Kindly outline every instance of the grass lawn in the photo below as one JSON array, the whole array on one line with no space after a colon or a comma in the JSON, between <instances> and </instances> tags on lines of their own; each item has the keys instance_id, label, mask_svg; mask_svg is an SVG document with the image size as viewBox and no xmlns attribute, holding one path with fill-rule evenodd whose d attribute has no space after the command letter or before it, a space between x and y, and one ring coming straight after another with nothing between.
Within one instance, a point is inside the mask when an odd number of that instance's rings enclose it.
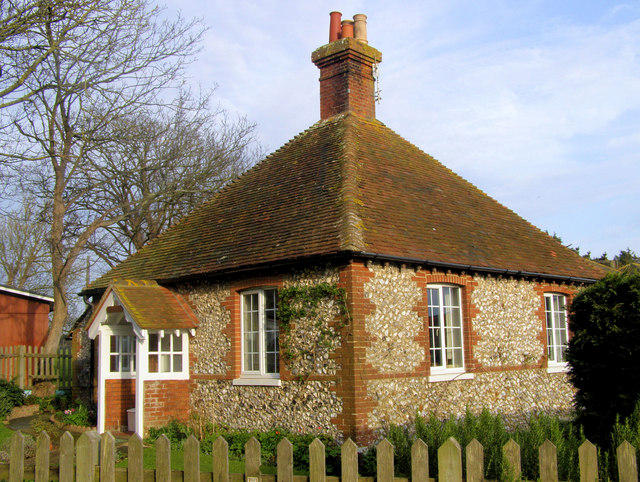
<instances>
[{"instance_id":1,"label":"grass lawn","mask_svg":"<svg viewBox=\"0 0 640 482\"><path fill-rule=\"evenodd\" d=\"M154 446L149 447L145 447L143 451L143 467L146 469L154 469L156 462L156 450ZM184 453L181 448L171 450L171 462L172 470L184 470L184 466L183 461ZM200 472L212 472L212 455L201 453L200 458ZM244 473L244 461L229 458L229 473ZM276 474L276 467L262 465L261 472L265 474ZM116 463L116 467L126 468L128 465L128 460L126 457Z\"/></svg>"},{"instance_id":2,"label":"grass lawn","mask_svg":"<svg viewBox=\"0 0 640 482\"><path fill-rule=\"evenodd\" d=\"M11 437L14 432L10 429L3 423L0 423L0 445L1 447L4 442L4 441L11 438Z\"/></svg>"}]
</instances>

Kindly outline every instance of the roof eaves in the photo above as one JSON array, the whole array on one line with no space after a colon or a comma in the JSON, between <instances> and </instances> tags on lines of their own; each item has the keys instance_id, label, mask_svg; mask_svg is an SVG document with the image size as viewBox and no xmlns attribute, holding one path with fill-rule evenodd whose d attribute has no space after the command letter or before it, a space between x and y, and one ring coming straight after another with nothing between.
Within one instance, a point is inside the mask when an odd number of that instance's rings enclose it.
<instances>
[{"instance_id":1,"label":"roof eaves","mask_svg":"<svg viewBox=\"0 0 640 482\"><path fill-rule=\"evenodd\" d=\"M560 280L569 282L588 283L594 283L599 280L595 278L586 278L567 275L562 275L547 273L526 271L486 266L481 266L438 261L389 255L379 253L363 252L353 253L354 256L375 260L379 260L403 263L407 263L428 266L454 269L468 271L483 272L511 276L535 277L553 280Z\"/></svg>"},{"instance_id":2,"label":"roof eaves","mask_svg":"<svg viewBox=\"0 0 640 482\"><path fill-rule=\"evenodd\" d=\"M14 288L4 285L0 285L0 291L2 291L13 294L21 296L40 300L49 303L54 303L54 297L47 296L32 292L24 290Z\"/></svg>"}]
</instances>

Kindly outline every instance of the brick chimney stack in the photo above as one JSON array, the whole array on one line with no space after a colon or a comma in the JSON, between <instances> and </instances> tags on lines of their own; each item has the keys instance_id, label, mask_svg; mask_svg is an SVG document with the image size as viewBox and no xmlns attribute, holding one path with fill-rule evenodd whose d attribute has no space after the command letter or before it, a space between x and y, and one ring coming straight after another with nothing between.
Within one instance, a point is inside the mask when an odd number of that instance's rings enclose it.
<instances>
[{"instance_id":1,"label":"brick chimney stack","mask_svg":"<svg viewBox=\"0 0 640 482\"><path fill-rule=\"evenodd\" d=\"M375 103L373 65L381 62L382 57L380 52L367 44L366 25L366 16L362 14L355 15L353 20L341 20L341 12L331 12L329 43L319 48L312 53L312 61L320 70L320 108L321 120L345 112L350 112L366 118L375 118Z\"/></svg>"}]
</instances>

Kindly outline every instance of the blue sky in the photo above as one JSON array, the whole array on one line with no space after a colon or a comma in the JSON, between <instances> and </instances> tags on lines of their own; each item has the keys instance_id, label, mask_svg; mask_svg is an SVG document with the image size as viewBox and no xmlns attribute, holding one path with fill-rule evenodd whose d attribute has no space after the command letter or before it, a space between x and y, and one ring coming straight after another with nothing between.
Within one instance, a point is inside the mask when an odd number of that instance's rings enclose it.
<instances>
[{"instance_id":1,"label":"blue sky","mask_svg":"<svg viewBox=\"0 0 640 482\"><path fill-rule=\"evenodd\" d=\"M567 243L598 256L606 251L611 256L628 247L640 253L640 2L583 1L400 1L318 1L172 0L166 4L170 15L180 10L185 17L200 16L209 28L197 61L188 68L189 82L206 87L217 85L216 98L222 106L257 123L259 137L270 152L319 120L318 70L310 61L311 52L328 41L329 11L339 10L345 19L362 12L368 16L368 42L383 53L380 69L381 103L377 105L377 118L402 136L541 229L556 233Z\"/></svg>"}]
</instances>

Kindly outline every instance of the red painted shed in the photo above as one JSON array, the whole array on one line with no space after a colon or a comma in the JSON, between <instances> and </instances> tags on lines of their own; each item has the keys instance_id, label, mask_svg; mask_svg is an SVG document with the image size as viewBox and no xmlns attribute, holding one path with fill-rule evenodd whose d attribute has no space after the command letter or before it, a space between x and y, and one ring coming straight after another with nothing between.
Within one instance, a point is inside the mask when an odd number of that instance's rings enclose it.
<instances>
[{"instance_id":1,"label":"red painted shed","mask_svg":"<svg viewBox=\"0 0 640 482\"><path fill-rule=\"evenodd\" d=\"M53 298L35 293L0 285L0 347L21 345L34 346L41 346L45 343L49 322L49 313L53 305Z\"/></svg>"}]
</instances>

